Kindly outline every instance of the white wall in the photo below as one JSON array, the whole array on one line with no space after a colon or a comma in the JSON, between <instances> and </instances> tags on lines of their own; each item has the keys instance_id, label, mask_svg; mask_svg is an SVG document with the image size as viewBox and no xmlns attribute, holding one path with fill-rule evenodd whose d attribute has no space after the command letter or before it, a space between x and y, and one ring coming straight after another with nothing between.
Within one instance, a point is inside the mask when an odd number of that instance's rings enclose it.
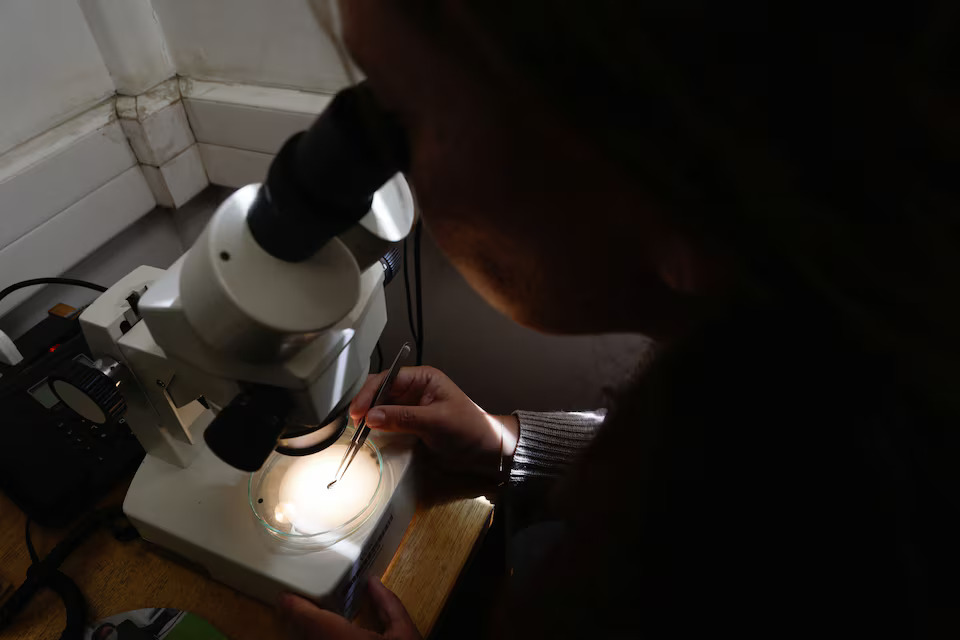
<instances>
[{"instance_id":1,"label":"white wall","mask_svg":"<svg viewBox=\"0 0 960 640\"><path fill-rule=\"evenodd\" d=\"M0 9L0 154L83 111L114 92L114 88L93 37L75 0L4 0Z\"/></svg>"},{"instance_id":2,"label":"white wall","mask_svg":"<svg viewBox=\"0 0 960 640\"><path fill-rule=\"evenodd\" d=\"M333 45L317 23L307 0L153 0L153 6L162 26L168 47L178 74L195 78L294 88L324 92L333 92L345 85L347 80Z\"/></svg>"},{"instance_id":3,"label":"white wall","mask_svg":"<svg viewBox=\"0 0 960 640\"><path fill-rule=\"evenodd\" d=\"M157 208L114 237L93 253L64 273L33 273L30 277L55 276L72 277L86 280L105 286L110 286L137 266L144 265L166 268L180 256L183 249L171 212L165 209ZM98 294L93 290L57 285L36 288L36 294L29 298L14 310L0 318L0 329L12 336L18 336L42 319L48 309L60 301L77 308L89 302ZM4 285L13 283L4 281Z\"/></svg>"},{"instance_id":4,"label":"white wall","mask_svg":"<svg viewBox=\"0 0 960 640\"><path fill-rule=\"evenodd\" d=\"M118 93L132 96L142 93L173 75L175 71L169 56L163 34L149 0L78 0Z\"/></svg>"}]
</instances>

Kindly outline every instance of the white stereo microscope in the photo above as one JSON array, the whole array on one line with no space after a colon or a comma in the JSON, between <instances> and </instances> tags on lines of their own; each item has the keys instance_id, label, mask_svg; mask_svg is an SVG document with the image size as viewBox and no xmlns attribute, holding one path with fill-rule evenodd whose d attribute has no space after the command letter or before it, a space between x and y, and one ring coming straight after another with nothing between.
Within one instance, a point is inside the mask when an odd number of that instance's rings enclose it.
<instances>
[{"instance_id":1,"label":"white stereo microscope","mask_svg":"<svg viewBox=\"0 0 960 640\"><path fill-rule=\"evenodd\" d=\"M147 452L126 496L123 510L144 538L201 566L211 577L270 603L284 590L303 594L328 608L350 614L364 576L385 570L414 512L411 471L412 443L404 437L374 434L335 491L326 488L350 434L347 407L367 378L370 357L385 324L384 271L396 267L381 260L411 229L414 216L413 197L401 173L406 167L408 154L403 133L362 84L339 93L310 129L291 138L274 159L264 184L240 188L221 205L195 244L168 270L140 266L96 299L79 318L95 364L76 362L50 379L52 389L66 404L89 420L104 423L125 420Z\"/></svg>"}]
</instances>

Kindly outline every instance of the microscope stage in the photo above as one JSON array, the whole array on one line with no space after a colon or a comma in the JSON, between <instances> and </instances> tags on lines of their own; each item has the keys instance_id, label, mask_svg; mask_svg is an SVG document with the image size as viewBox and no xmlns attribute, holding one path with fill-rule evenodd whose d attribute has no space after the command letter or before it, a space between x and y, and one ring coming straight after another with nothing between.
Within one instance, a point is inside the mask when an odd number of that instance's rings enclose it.
<instances>
[{"instance_id":1,"label":"microscope stage","mask_svg":"<svg viewBox=\"0 0 960 640\"><path fill-rule=\"evenodd\" d=\"M123 509L142 537L203 567L212 578L272 605L281 592L289 591L307 596L329 609L351 615L367 575L381 575L392 558L416 509L412 474L412 441L404 436L377 433L370 436L382 452L385 499L365 523L347 537L323 549L303 549L270 534L252 512L248 498L249 473L240 471L219 460L206 446L201 436L193 446L200 448L196 459L185 469L148 455L138 470L125 499Z\"/></svg>"}]
</instances>

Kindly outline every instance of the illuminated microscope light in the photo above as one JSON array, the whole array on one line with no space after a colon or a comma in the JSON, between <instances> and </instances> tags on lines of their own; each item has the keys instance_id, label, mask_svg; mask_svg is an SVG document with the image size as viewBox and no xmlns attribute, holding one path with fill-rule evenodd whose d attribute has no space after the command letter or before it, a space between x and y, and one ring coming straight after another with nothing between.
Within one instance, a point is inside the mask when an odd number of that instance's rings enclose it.
<instances>
[{"instance_id":1,"label":"illuminated microscope light","mask_svg":"<svg viewBox=\"0 0 960 640\"><path fill-rule=\"evenodd\" d=\"M291 534L312 535L333 530L344 525L360 514L369 504L376 492L380 481L380 468L376 457L367 447L359 453L341 481L328 489L327 485L333 478L347 446L337 444L317 453L299 459L288 468L280 484L278 501L274 514L277 524L290 524Z\"/></svg>"}]
</instances>

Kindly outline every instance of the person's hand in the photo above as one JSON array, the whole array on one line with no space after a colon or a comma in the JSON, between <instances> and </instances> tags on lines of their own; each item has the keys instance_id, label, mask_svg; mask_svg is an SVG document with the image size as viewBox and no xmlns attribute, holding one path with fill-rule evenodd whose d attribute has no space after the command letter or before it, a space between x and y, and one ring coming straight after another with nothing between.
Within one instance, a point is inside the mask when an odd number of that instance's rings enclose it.
<instances>
[{"instance_id":1,"label":"person's hand","mask_svg":"<svg viewBox=\"0 0 960 640\"><path fill-rule=\"evenodd\" d=\"M399 598L382 584L377 578L371 577L368 581L368 588L370 596L384 629L381 635L358 627L339 615L321 608L309 600L289 593L282 595L279 604L281 615L290 622L298 638L305 640L421 640L420 634Z\"/></svg>"},{"instance_id":2,"label":"person's hand","mask_svg":"<svg viewBox=\"0 0 960 640\"><path fill-rule=\"evenodd\" d=\"M515 416L494 416L481 409L442 372L432 367L401 367L383 403L366 413L366 424L374 429L415 434L448 466L497 478L507 471L514 451L519 431L519 424ZM357 422L364 416L387 372L371 375L351 404L350 415Z\"/></svg>"}]
</instances>

